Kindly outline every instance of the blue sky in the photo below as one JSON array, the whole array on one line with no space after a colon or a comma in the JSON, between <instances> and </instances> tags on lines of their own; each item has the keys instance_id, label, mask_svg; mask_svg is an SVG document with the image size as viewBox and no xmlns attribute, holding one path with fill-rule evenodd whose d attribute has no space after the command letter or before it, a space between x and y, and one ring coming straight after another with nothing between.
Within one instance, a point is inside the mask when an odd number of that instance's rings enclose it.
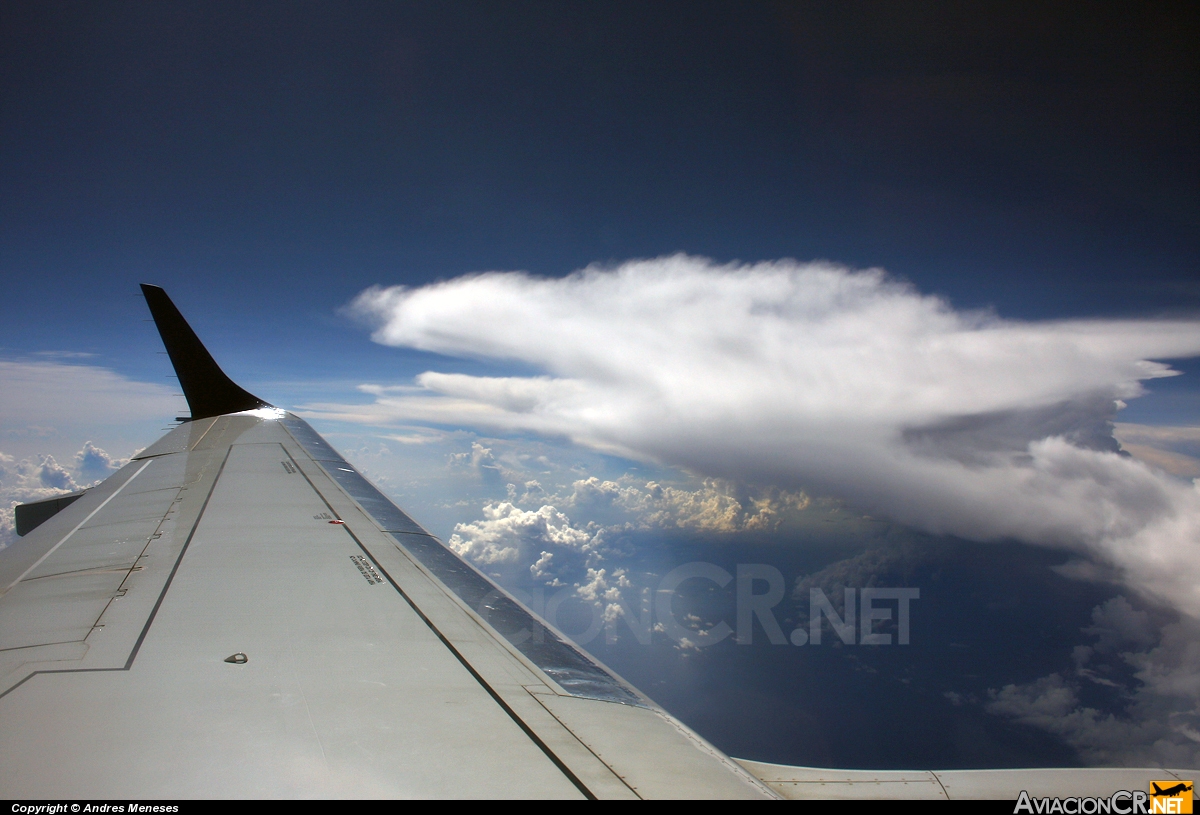
<instances>
[{"instance_id":1,"label":"blue sky","mask_svg":"<svg viewBox=\"0 0 1200 815\"><path fill-rule=\"evenodd\" d=\"M1072 4L761 4L728 3L120 4L7 3L0 11L0 345L0 452L6 503L89 482L153 439L183 407L136 284L163 285L233 379L274 404L299 410L430 529L522 591L559 580L594 599L620 590L616 573L655 575L669 566L651 553L732 551L803 538L827 520L845 531L838 557L780 556L790 582L855 559L875 534L855 526L865 514L921 535L1019 542L1058 554L1109 594L1071 596L1072 637L1091 619L1155 613L1160 638L1137 640L1143 656L1189 623L1198 601L1139 569L1141 531L1083 530L1102 505L1129 519L1145 507L1124 493L1098 497L1058 474L1116 448L1109 420L1130 459L1104 465L1161 493L1183 530L1166 555L1186 562L1195 531L1190 479L1200 474L1200 164L1196 10L1175 4L1083 9ZM1055 731L1029 711L1060 690L1096 687L1065 645L1034 676L995 676L938 704L976 694L979 721L1017 720L1097 761L1092 735ZM1145 359L1167 363L1182 376L1145 379ZM986 483L947 475L986 459ZM1137 607L1103 605L1120 591ZM651 667L690 657L676 648ZM813 307L832 286L841 298Z\"/></svg>"}]
</instances>

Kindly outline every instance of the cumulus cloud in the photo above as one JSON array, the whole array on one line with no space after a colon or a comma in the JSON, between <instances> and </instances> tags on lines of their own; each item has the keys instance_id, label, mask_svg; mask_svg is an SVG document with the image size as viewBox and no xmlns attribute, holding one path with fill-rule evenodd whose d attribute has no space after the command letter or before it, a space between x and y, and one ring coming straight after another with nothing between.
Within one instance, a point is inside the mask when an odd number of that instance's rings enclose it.
<instances>
[{"instance_id":1,"label":"cumulus cloud","mask_svg":"<svg viewBox=\"0 0 1200 815\"><path fill-rule=\"evenodd\" d=\"M507 502L489 504L483 508L483 519L470 523L457 524L448 544L458 555L484 566L530 562L532 552L542 552L536 568L547 575L554 552L567 552L586 558L596 552L601 542L599 532L580 529L571 524L570 518L552 506L544 506L536 510L524 510Z\"/></svg>"},{"instance_id":2,"label":"cumulus cloud","mask_svg":"<svg viewBox=\"0 0 1200 815\"><path fill-rule=\"evenodd\" d=\"M1011 684L990 692L988 711L1051 732L1073 746L1089 765L1160 766L1192 767L1200 761L1200 624L1186 617L1158 629L1144 612L1138 611L1120 595L1093 609L1093 625L1083 629L1095 642L1074 649L1075 670L1051 674L1026 684ZM1103 710L1082 703L1083 688L1090 683L1113 689L1124 702L1117 711Z\"/></svg>"},{"instance_id":3,"label":"cumulus cloud","mask_svg":"<svg viewBox=\"0 0 1200 815\"><path fill-rule=\"evenodd\" d=\"M598 569L588 568L586 578L581 582L575 584L576 594L584 600L592 603L601 609L601 618L606 625L611 625L624 614L621 604L623 599L622 590L632 588L632 584L628 578L625 570L617 569L610 575L608 570L603 568Z\"/></svg>"},{"instance_id":4,"label":"cumulus cloud","mask_svg":"<svg viewBox=\"0 0 1200 815\"><path fill-rule=\"evenodd\" d=\"M104 450L95 446L89 439L75 456L75 467L83 482L99 482L128 462L130 459L118 459L111 456Z\"/></svg>"},{"instance_id":5,"label":"cumulus cloud","mask_svg":"<svg viewBox=\"0 0 1200 815\"><path fill-rule=\"evenodd\" d=\"M95 485L128 461L128 459L115 459L88 440L73 457L73 470L59 464L52 455L41 455L22 459L0 452L0 549L16 540L14 509L18 504L41 500Z\"/></svg>"},{"instance_id":6,"label":"cumulus cloud","mask_svg":"<svg viewBox=\"0 0 1200 815\"><path fill-rule=\"evenodd\" d=\"M805 494L770 488L750 489L720 479L706 479L696 490L660 484L654 481L634 483L627 477L620 481L604 480L591 476L573 482L570 494L553 497L555 501L587 512L588 517L611 525L611 531L626 529L676 528L707 532L726 533L776 529L790 511L803 511L811 503Z\"/></svg>"},{"instance_id":7,"label":"cumulus cloud","mask_svg":"<svg viewBox=\"0 0 1200 815\"><path fill-rule=\"evenodd\" d=\"M647 531L679 529L724 535L779 528L809 506L807 495L775 489L740 490L731 483L709 480L692 489L636 479L627 474L614 481L589 476L549 489L536 479L506 486L508 501L494 501L483 506L481 519L456 525L447 545L486 571L513 584L526 584L572 589L577 599L595 606L605 624L613 623L622 613L623 592L632 586L626 569L613 565L628 562L630 536ZM455 454L454 462L468 467L495 459L491 449L475 442L470 453Z\"/></svg>"},{"instance_id":8,"label":"cumulus cloud","mask_svg":"<svg viewBox=\"0 0 1200 815\"><path fill-rule=\"evenodd\" d=\"M500 468L491 448L486 447L478 442L472 442L471 452L451 454L449 460L452 466L457 465L479 469L484 468L495 470L499 470Z\"/></svg>"},{"instance_id":9,"label":"cumulus cloud","mask_svg":"<svg viewBox=\"0 0 1200 815\"><path fill-rule=\"evenodd\" d=\"M700 258L679 255L547 279L516 273L485 273L418 288L372 288L360 294L350 309L376 324L376 341L454 355L520 361L545 371L533 377L485 377L428 372L416 378L420 390L383 391L365 410L329 406L331 416L377 422L425 421L532 431L566 437L595 449L678 466L711 478L833 495L924 530L982 540L1013 538L1077 549L1120 570L1131 585L1200 617L1200 589L1188 574L1200 557L1200 490L1121 453L1111 431L1118 404L1142 394L1141 381L1174 373L1158 360L1200 355L1200 323L1193 321L1010 321L985 312L963 313L876 270L856 271L825 263L778 262L720 266Z\"/></svg>"},{"instance_id":10,"label":"cumulus cloud","mask_svg":"<svg viewBox=\"0 0 1200 815\"><path fill-rule=\"evenodd\" d=\"M0 452L0 548L7 546L17 539L15 528L14 509L17 504L40 500L79 489L71 473L56 462L52 456L47 455L31 459L17 460L12 456Z\"/></svg>"}]
</instances>

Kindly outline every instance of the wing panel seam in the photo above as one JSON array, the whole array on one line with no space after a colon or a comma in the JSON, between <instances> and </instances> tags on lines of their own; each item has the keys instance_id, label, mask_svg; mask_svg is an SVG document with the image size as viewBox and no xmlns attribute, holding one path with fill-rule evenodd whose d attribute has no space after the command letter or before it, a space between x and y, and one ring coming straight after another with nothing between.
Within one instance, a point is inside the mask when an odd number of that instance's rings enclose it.
<instances>
[{"instance_id":1,"label":"wing panel seam","mask_svg":"<svg viewBox=\"0 0 1200 815\"><path fill-rule=\"evenodd\" d=\"M76 532L140 475L155 459L150 458L137 471L73 528L57 543L46 552L20 575L0 592L1 597L19 583L51 555Z\"/></svg>"},{"instance_id":2,"label":"wing panel seam","mask_svg":"<svg viewBox=\"0 0 1200 815\"><path fill-rule=\"evenodd\" d=\"M571 735L581 747L594 757L604 766L609 768L613 775L639 799L644 800L643 796L614 768L591 748L587 743L582 740L578 734L539 698L537 694L529 692L527 688L526 691L530 697ZM586 700L602 704L614 704L597 700Z\"/></svg>"},{"instance_id":3,"label":"wing panel seam","mask_svg":"<svg viewBox=\"0 0 1200 815\"><path fill-rule=\"evenodd\" d=\"M196 519L152 610L123 667L50 669L33 671L11 687L0 693L0 699L16 690L35 676L43 674L78 673L125 671L130 670L145 638L199 525L232 450L231 446L217 473ZM155 458L149 458L146 462L147 466ZM125 483L134 479L137 473ZM115 497L119 490L109 497ZM79 640L70 642L83 642Z\"/></svg>"},{"instance_id":4,"label":"wing panel seam","mask_svg":"<svg viewBox=\"0 0 1200 815\"><path fill-rule=\"evenodd\" d=\"M231 444L218 470L185 542L165 582L158 598L148 617L146 622L134 645L123 669L128 670L132 665L178 570L200 524L232 451Z\"/></svg>"},{"instance_id":5,"label":"wing panel seam","mask_svg":"<svg viewBox=\"0 0 1200 815\"><path fill-rule=\"evenodd\" d=\"M371 561L394 589L450 652L511 719L525 734L588 800L597 800L597 797L505 701L474 667L466 659L425 613L415 603L347 525L342 525L342 529L349 535L358 547ZM315 485L287 448L280 445L314 492L335 516L339 514Z\"/></svg>"}]
</instances>

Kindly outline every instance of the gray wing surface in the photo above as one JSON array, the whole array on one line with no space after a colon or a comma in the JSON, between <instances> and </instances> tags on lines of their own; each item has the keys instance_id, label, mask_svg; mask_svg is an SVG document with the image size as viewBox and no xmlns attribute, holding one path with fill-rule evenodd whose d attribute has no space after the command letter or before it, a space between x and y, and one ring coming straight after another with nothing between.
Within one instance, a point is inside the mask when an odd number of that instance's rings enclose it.
<instances>
[{"instance_id":1,"label":"gray wing surface","mask_svg":"<svg viewBox=\"0 0 1200 815\"><path fill-rule=\"evenodd\" d=\"M11 797L417 796L422 797L766 797L772 791L547 626L404 515L299 418L271 407L185 423L0 555L0 794Z\"/></svg>"}]
</instances>

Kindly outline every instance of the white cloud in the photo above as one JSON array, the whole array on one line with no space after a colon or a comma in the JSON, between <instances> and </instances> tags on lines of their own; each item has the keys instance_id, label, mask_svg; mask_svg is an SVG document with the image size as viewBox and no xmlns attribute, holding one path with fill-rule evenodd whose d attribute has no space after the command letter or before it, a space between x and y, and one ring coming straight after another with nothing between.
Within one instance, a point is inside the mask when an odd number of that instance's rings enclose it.
<instances>
[{"instance_id":1,"label":"white cloud","mask_svg":"<svg viewBox=\"0 0 1200 815\"><path fill-rule=\"evenodd\" d=\"M403 445L425 445L443 443L449 438L449 434L422 427L411 427L409 433L384 435L385 438Z\"/></svg>"},{"instance_id":2,"label":"white cloud","mask_svg":"<svg viewBox=\"0 0 1200 815\"><path fill-rule=\"evenodd\" d=\"M738 492L731 483L709 480L692 489L636 479L627 473L612 481L590 476L547 487L537 480L506 484L507 500L489 502L482 508L482 519L456 524L447 545L500 580L523 585L529 580L539 585L572 589L579 600L593 605L607 625L622 615L623 591L632 586L626 569L612 566L630 556L629 535L650 530L683 529L728 535L780 527L810 506L806 495L774 489ZM492 449L475 441L471 451L452 455L452 463L474 469L497 459Z\"/></svg>"},{"instance_id":3,"label":"white cloud","mask_svg":"<svg viewBox=\"0 0 1200 815\"><path fill-rule=\"evenodd\" d=\"M1188 617L1156 629L1145 612L1136 611L1124 597L1116 597L1093 610L1093 625L1083 630L1097 639L1093 645L1075 648L1076 669L1068 674L1055 673L1026 684L1012 684L990 692L989 711L1052 732L1080 751L1081 756L1089 765L1162 766L1192 767L1200 763L1200 627ZM1123 710L1105 712L1081 703L1080 688L1087 681L1118 690L1125 702ZM1132 681L1113 681L1122 674L1112 668L1122 663L1133 670Z\"/></svg>"},{"instance_id":4,"label":"white cloud","mask_svg":"<svg viewBox=\"0 0 1200 815\"><path fill-rule=\"evenodd\" d=\"M111 456L104 450L95 446L90 440L85 442L83 448L77 452L74 458L75 467L83 482L88 483L97 482L106 478L130 460L128 459L117 459Z\"/></svg>"},{"instance_id":5,"label":"white cloud","mask_svg":"<svg viewBox=\"0 0 1200 815\"><path fill-rule=\"evenodd\" d=\"M525 430L562 436L596 449L678 466L711 478L833 495L929 531L986 540L1009 538L1077 548L1122 570L1131 585L1200 617L1200 588L1186 576L1200 557L1200 491L1118 454L1110 423L1119 401L1142 394L1141 380L1173 374L1160 360L1200 354L1200 323L1193 321L1007 321L986 313L962 313L875 270L856 272L829 264L770 263L718 266L703 259L679 255L545 280L518 273L488 273L417 288L371 288L357 297L351 309L375 322L377 341L449 354L517 361L541 367L547 374L534 377L481 377L430 372L417 378L423 392L380 390L373 406L326 406L329 416L378 423L416 421Z\"/></svg>"},{"instance_id":6,"label":"white cloud","mask_svg":"<svg viewBox=\"0 0 1200 815\"><path fill-rule=\"evenodd\" d=\"M588 568L586 576L582 582L575 584L576 594L582 599L593 604L600 610L602 619L606 625L612 625L624 613L620 605L624 598L621 590L632 588L632 584L627 577L627 572L623 569L617 569L610 575L607 569Z\"/></svg>"},{"instance_id":7,"label":"white cloud","mask_svg":"<svg viewBox=\"0 0 1200 815\"><path fill-rule=\"evenodd\" d=\"M498 470L499 466L491 448L486 447L478 442L472 442L471 451L467 453L459 453L451 454L449 461L451 465L465 466L476 469L483 468Z\"/></svg>"},{"instance_id":8,"label":"white cloud","mask_svg":"<svg viewBox=\"0 0 1200 815\"><path fill-rule=\"evenodd\" d=\"M801 511L809 506L809 498L802 493L792 493L772 488L749 490L730 482L717 479L705 479L696 490L664 485L654 481L635 483L627 476L618 481L604 480L591 476L573 481L571 493L563 497L553 496L553 500L586 512L589 520L607 524L615 531L622 527L642 529L659 528L677 528L708 532L729 533L777 528L788 511Z\"/></svg>"},{"instance_id":9,"label":"white cloud","mask_svg":"<svg viewBox=\"0 0 1200 815\"><path fill-rule=\"evenodd\" d=\"M109 369L85 365L71 365L52 362L0 361L0 414L6 427L14 428L56 426L82 427L147 420L162 422L170 420L182 406L183 400L172 388L162 385L133 381Z\"/></svg>"},{"instance_id":10,"label":"white cloud","mask_svg":"<svg viewBox=\"0 0 1200 815\"><path fill-rule=\"evenodd\" d=\"M1123 449L1133 456L1173 475L1188 478L1200 477L1200 458L1196 457L1200 450L1200 427L1190 426L1150 426L1128 423L1114 423L1114 435L1121 444Z\"/></svg>"},{"instance_id":11,"label":"white cloud","mask_svg":"<svg viewBox=\"0 0 1200 815\"><path fill-rule=\"evenodd\" d=\"M1095 651L1114 653L1132 646L1145 647L1150 645L1158 638L1158 634L1150 620L1148 613L1134 609L1124 596L1117 596L1094 608L1092 613L1093 625L1082 630L1096 637Z\"/></svg>"},{"instance_id":12,"label":"white cloud","mask_svg":"<svg viewBox=\"0 0 1200 815\"><path fill-rule=\"evenodd\" d=\"M523 510L507 502L489 504L483 508L483 519L470 523L457 524L447 545L459 555L481 565L528 563L537 560L541 573L548 574L552 554L557 551L566 551L585 556L597 554L601 538L598 533L577 528L571 524L570 518L552 506L544 506L534 511ZM530 555L540 551L540 558Z\"/></svg>"},{"instance_id":13,"label":"white cloud","mask_svg":"<svg viewBox=\"0 0 1200 815\"><path fill-rule=\"evenodd\" d=\"M71 474L54 460L53 456L47 455L31 459L17 460L12 456L0 452L0 549L17 540L14 518L14 507L18 504L40 500L80 489Z\"/></svg>"},{"instance_id":14,"label":"white cloud","mask_svg":"<svg viewBox=\"0 0 1200 815\"><path fill-rule=\"evenodd\" d=\"M543 579L552 575L553 553L548 551L541 551L539 557L530 567L531 576L535 579Z\"/></svg>"},{"instance_id":15,"label":"white cloud","mask_svg":"<svg viewBox=\"0 0 1200 815\"><path fill-rule=\"evenodd\" d=\"M1200 442L1200 426L1151 426L1129 423L1114 423L1114 434L1123 441L1166 444L1192 442Z\"/></svg>"},{"instance_id":16,"label":"white cloud","mask_svg":"<svg viewBox=\"0 0 1200 815\"><path fill-rule=\"evenodd\" d=\"M22 459L0 452L0 549L17 540L13 510L18 504L41 500L95 485L128 461L115 459L88 440L73 457L73 468L69 469L59 464L52 455L44 454Z\"/></svg>"},{"instance_id":17,"label":"white cloud","mask_svg":"<svg viewBox=\"0 0 1200 815\"><path fill-rule=\"evenodd\" d=\"M1135 458L1172 475L1187 478L1195 478L1200 477L1200 459L1149 445L1142 445L1122 441L1122 449Z\"/></svg>"}]
</instances>

